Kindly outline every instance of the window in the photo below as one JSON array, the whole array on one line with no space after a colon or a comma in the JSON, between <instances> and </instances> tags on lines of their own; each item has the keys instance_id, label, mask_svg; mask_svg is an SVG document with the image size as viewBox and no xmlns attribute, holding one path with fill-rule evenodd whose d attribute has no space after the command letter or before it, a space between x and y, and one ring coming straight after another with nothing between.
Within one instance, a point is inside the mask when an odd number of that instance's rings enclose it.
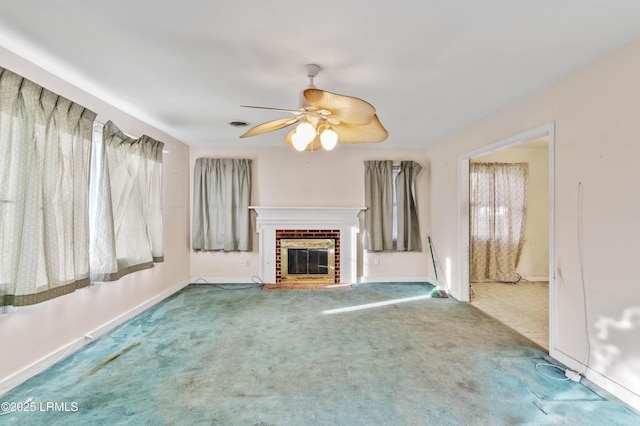
<instances>
[{"instance_id":1,"label":"window","mask_svg":"<svg viewBox=\"0 0 640 426\"><path fill-rule=\"evenodd\" d=\"M0 66L0 128L7 131L0 132L0 266L0 306L9 305L19 306L35 304L70 293L88 285L91 281L114 280L141 267L139 263L130 264L127 254L119 255L123 246L137 256L144 252L140 245L150 247L144 254L148 260L146 267L162 260L162 143L145 136L135 139L126 137L110 122L103 126L95 122L95 113ZM133 234L142 235L146 243L132 245L128 239ZM103 139L106 129L111 130L110 139Z\"/></svg>"},{"instance_id":2,"label":"window","mask_svg":"<svg viewBox=\"0 0 640 426\"><path fill-rule=\"evenodd\" d=\"M0 271L0 305L21 306L35 304L72 292L89 284L89 229L88 200L89 171L92 125L97 114L8 70L0 68L0 137L0 200L2 220L0 224Z\"/></svg>"},{"instance_id":3,"label":"window","mask_svg":"<svg viewBox=\"0 0 640 426\"><path fill-rule=\"evenodd\" d=\"M415 161L402 161L399 166L393 166L393 162L389 160L381 161L365 161L365 218L364 249L370 251L421 251L421 239L415 198L415 180L423 167Z\"/></svg>"},{"instance_id":4,"label":"window","mask_svg":"<svg viewBox=\"0 0 640 426\"><path fill-rule=\"evenodd\" d=\"M400 164L394 164L392 171L392 181L393 199L392 222L392 230L393 250L397 249L398 235L398 201L397 178L400 171Z\"/></svg>"},{"instance_id":5,"label":"window","mask_svg":"<svg viewBox=\"0 0 640 426\"><path fill-rule=\"evenodd\" d=\"M163 262L162 233L162 149L164 144L145 135L135 139L126 135L110 121L103 126L94 126L94 130L90 216L92 220L90 253L92 281L111 281L116 280L129 273L153 267L154 262Z\"/></svg>"},{"instance_id":6,"label":"window","mask_svg":"<svg viewBox=\"0 0 640 426\"><path fill-rule=\"evenodd\" d=\"M518 276L516 270L524 242L524 232L526 220L528 167L527 163L471 163L470 170L471 268L471 281L488 280L514 282Z\"/></svg>"}]
</instances>

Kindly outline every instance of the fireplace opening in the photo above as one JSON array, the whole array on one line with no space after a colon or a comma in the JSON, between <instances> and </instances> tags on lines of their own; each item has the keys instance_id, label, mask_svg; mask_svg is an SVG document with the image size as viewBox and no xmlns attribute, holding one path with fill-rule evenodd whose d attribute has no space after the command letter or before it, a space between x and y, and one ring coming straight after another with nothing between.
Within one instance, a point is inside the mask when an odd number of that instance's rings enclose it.
<instances>
[{"instance_id":1,"label":"fireplace opening","mask_svg":"<svg viewBox=\"0 0 640 426\"><path fill-rule=\"evenodd\" d=\"M287 253L288 259L288 274L311 274L315 275L320 274L326 274L329 268L328 259L328 249L288 249Z\"/></svg>"},{"instance_id":2,"label":"fireplace opening","mask_svg":"<svg viewBox=\"0 0 640 426\"><path fill-rule=\"evenodd\" d=\"M281 259L281 278L282 282L310 282L333 283L335 279L335 239L280 239Z\"/></svg>"}]
</instances>

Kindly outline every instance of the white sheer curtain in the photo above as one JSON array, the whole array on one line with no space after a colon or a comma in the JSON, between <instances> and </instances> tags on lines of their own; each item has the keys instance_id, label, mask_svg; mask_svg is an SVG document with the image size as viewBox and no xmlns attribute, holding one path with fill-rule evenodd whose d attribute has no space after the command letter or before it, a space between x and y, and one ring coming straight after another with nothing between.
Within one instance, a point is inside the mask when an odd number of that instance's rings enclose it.
<instances>
[{"instance_id":1,"label":"white sheer curtain","mask_svg":"<svg viewBox=\"0 0 640 426\"><path fill-rule=\"evenodd\" d=\"M372 161L364 161L365 182L365 216L364 249L370 251L376 251L393 250L393 201L394 197L393 190L393 162L390 160Z\"/></svg>"},{"instance_id":2,"label":"white sheer curtain","mask_svg":"<svg viewBox=\"0 0 640 426\"><path fill-rule=\"evenodd\" d=\"M94 180L92 184L91 209L92 226L91 243L91 281L107 281L116 280L129 273L152 267L154 262L163 262L162 231L162 153L163 143L146 136L135 139L126 135L111 121L104 124L102 142L94 143L93 170Z\"/></svg>"},{"instance_id":3,"label":"white sheer curtain","mask_svg":"<svg viewBox=\"0 0 640 426\"><path fill-rule=\"evenodd\" d=\"M397 245L396 249L399 251L421 251L421 238L417 210L415 192L415 181L422 168L419 163L412 161L401 161L400 168L396 178L397 218Z\"/></svg>"},{"instance_id":4,"label":"white sheer curtain","mask_svg":"<svg viewBox=\"0 0 640 426\"><path fill-rule=\"evenodd\" d=\"M524 242L527 206L528 163L470 163L471 249L471 281L495 281L516 282L519 277L516 270Z\"/></svg>"},{"instance_id":5,"label":"white sheer curtain","mask_svg":"<svg viewBox=\"0 0 640 426\"><path fill-rule=\"evenodd\" d=\"M228 159L198 158L195 163L194 172L193 219L192 224L192 248L197 251L248 251L252 249L251 239L250 213L249 208L251 192L251 169L252 159Z\"/></svg>"},{"instance_id":6,"label":"white sheer curtain","mask_svg":"<svg viewBox=\"0 0 640 426\"><path fill-rule=\"evenodd\" d=\"M0 236L0 305L30 305L69 293L89 284L89 226L88 215L89 193L89 171L92 125L96 114L8 70L0 68Z\"/></svg>"}]
</instances>

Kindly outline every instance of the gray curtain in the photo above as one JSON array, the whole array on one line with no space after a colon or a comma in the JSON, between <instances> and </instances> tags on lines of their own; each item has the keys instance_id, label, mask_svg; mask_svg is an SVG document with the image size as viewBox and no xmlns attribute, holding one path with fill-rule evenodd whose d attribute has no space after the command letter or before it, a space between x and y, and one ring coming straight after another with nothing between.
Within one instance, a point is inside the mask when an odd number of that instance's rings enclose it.
<instances>
[{"instance_id":1,"label":"gray curtain","mask_svg":"<svg viewBox=\"0 0 640 426\"><path fill-rule=\"evenodd\" d=\"M250 213L249 209L251 192L251 169L252 159L224 159L198 158L194 170L194 183L192 237L192 248L197 251L248 251L252 249L251 238Z\"/></svg>"},{"instance_id":2,"label":"gray curtain","mask_svg":"<svg viewBox=\"0 0 640 426\"><path fill-rule=\"evenodd\" d=\"M364 161L365 181L365 220L364 249L370 251L393 250L393 162L389 160L383 160L381 161Z\"/></svg>"},{"instance_id":3,"label":"gray curtain","mask_svg":"<svg viewBox=\"0 0 640 426\"><path fill-rule=\"evenodd\" d=\"M137 139L127 136L113 123L109 121L104 125L102 143L94 143L95 152L93 157L91 207L92 228L91 249L91 281L109 281L116 280L129 273L153 267L153 263L163 261L162 233L162 151L164 144L145 135Z\"/></svg>"},{"instance_id":4,"label":"gray curtain","mask_svg":"<svg viewBox=\"0 0 640 426\"><path fill-rule=\"evenodd\" d=\"M96 114L4 68L0 68L0 236L0 305L27 305L34 304L66 294L89 284L89 175L92 129Z\"/></svg>"},{"instance_id":5,"label":"gray curtain","mask_svg":"<svg viewBox=\"0 0 640 426\"><path fill-rule=\"evenodd\" d=\"M421 251L421 239L415 197L415 181L422 168L419 163L412 161L402 161L400 165L400 169L396 177L397 217L397 245L396 249L399 251Z\"/></svg>"}]
</instances>

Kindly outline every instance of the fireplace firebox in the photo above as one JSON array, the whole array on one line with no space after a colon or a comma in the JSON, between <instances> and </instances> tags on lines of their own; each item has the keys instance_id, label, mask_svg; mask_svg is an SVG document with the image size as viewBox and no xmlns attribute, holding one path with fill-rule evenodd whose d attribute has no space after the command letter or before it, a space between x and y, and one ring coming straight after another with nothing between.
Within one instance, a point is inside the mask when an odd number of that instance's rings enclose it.
<instances>
[{"instance_id":1,"label":"fireplace firebox","mask_svg":"<svg viewBox=\"0 0 640 426\"><path fill-rule=\"evenodd\" d=\"M335 239L317 238L310 239L304 238L296 239L280 239L281 268L280 273L281 282L329 283L335 283L335 278L336 265L335 256Z\"/></svg>"}]
</instances>

